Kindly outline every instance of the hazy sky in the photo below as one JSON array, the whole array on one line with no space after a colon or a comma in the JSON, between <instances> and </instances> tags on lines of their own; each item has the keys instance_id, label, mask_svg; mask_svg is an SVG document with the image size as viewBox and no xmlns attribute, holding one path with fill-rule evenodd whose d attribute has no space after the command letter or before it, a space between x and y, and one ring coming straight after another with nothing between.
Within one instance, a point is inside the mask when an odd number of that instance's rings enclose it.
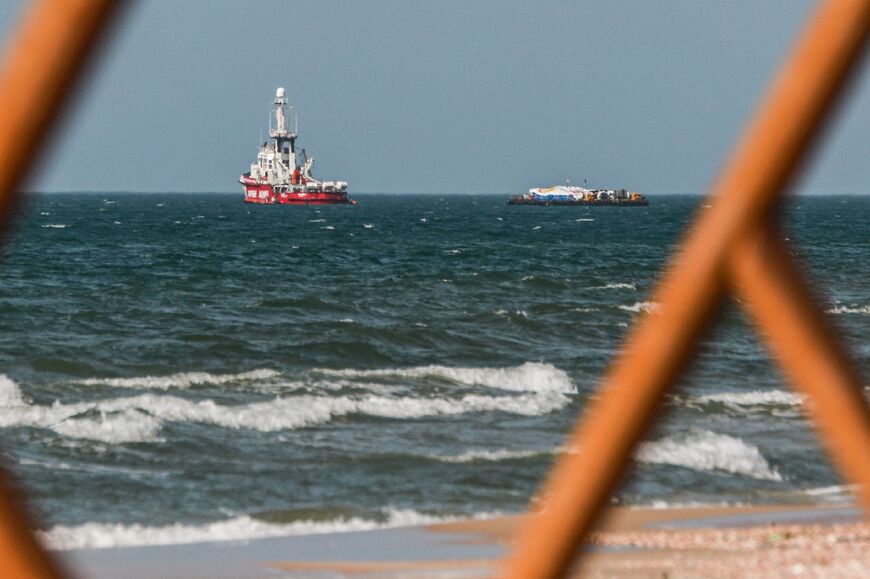
<instances>
[{"instance_id":1,"label":"hazy sky","mask_svg":"<svg viewBox=\"0 0 870 579\"><path fill-rule=\"evenodd\" d=\"M300 142L317 160L314 173L321 178L350 181L351 192L514 192L567 180L654 193L704 191L814 3L804 0L467 1L349 0L344 1L140 0L127 12L109 45L32 187L39 190L162 191L238 191L237 179L253 159L276 86L285 86L299 114ZM868 193L870 183L870 76L864 71L801 189L814 192ZM0 33L5 41L27 2L4 0L0 6Z\"/></svg>"}]
</instances>

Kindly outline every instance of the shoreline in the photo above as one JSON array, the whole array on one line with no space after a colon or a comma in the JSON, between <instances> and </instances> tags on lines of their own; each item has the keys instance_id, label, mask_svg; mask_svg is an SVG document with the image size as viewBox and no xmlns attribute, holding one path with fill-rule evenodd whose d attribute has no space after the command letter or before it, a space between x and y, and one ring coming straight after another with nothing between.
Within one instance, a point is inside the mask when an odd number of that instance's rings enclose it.
<instances>
[{"instance_id":1,"label":"shoreline","mask_svg":"<svg viewBox=\"0 0 870 579\"><path fill-rule=\"evenodd\" d=\"M609 510L589 542L582 577L637 577L654 579L684 577L809 576L863 577L863 570L870 568L870 524L862 521L861 512L852 504L817 504L795 505L778 504L742 506L642 507L616 507ZM105 549L86 549L57 553L75 575L94 579L116 577L252 578L305 577L492 577L526 514L482 519L472 519L421 526L278 537L252 540Z\"/></svg>"}]
</instances>

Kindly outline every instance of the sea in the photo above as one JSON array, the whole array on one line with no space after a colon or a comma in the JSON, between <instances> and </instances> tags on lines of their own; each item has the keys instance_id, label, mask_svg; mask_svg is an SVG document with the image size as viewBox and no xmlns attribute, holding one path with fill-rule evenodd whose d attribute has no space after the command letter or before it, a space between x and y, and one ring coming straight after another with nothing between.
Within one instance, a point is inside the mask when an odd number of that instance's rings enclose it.
<instances>
[{"instance_id":1,"label":"sea","mask_svg":"<svg viewBox=\"0 0 870 579\"><path fill-rule=\"evenodd\" d=\"M357 206L246 206L240 194L69 193L32 195L22 206L3 245L0 272L0 441L4 462L25 489L43 541L58 550L230 540L378 528L521 512L529 506L555 459L571 451L566 435L590 402L633 322L657 312L650 293L686 229L707 201L696 195L653 195L647 208L507 206L505 195L356 195ZM631 472L612 498L612 504L655 506L849 501L850 490L831 466L806 415L804 400L785 383L737 301L731 301L701 345L693 365L668 396L657 423L637 452ZM870 364L870 197L817 195L791 198L783 208L782 233L864 373Z\"/></svg>"}]
</instances>

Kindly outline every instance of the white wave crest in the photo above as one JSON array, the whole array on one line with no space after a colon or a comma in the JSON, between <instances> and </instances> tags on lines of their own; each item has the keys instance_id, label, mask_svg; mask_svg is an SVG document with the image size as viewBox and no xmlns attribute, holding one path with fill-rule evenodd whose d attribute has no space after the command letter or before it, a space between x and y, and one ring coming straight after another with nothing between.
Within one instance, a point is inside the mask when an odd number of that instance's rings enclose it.
<instances>
[{"instance_id":1,"label":"white wave crest","mask_svg":"<svg viewBox=\"0 0 870 579\"><path fill-rule=\"evenodd\" d=\"M828 497L834 499L846 499L851 498L854 493L859 489L859 485L832 485L832 486L808 488L800 491L801 494L817 497Z\"/></svg>"},{"instance_id":2,"label":"white wave crest","mask_svg":"<svg viewBox=\"0 0 870 579\"><path fill-rule=\"evenodd\" d=\"M585 289L591 290L616 289L625 289L636 290L636 286L634 283L618 282L608 283L604 285L600 286L592 286Z\"/></svg>"},{"instance_id":3,"label":"white wave crest","mask_svg":"<svg viewBox=\"0 0 870 579\"><path fill-rule=\"evenodd\" d=\"M619 305L618 308L627 311L635 313L639 313L642 311L649 314L657 313L661 307L660 303L649 301L645 301L641 302L636 302L630 305Z\"/></svg>"},{"instance_id":4,"label":"white wave crest","mask_svg":"<svg viewBox=\"0 0 870 579\"><path fill-rule=\"evenodd\" d=\"M81 382L86 385L102 385L122 388L164 390L188 388L197 385L220 385L234 382L247 381L267 380L279 376L280 372L269 369L257 369L251 371L233 374L214 374L203 372L187 372L164 376L150 376L127 378L90 378Z\"/></svg>"},{"instance_id":5,"label":"white wave crest","mask_svg":"<svg viewBox=\"0 0 870 579\"><path fill-rule=\"evenodd\" d=\"M528 318L528 313L524 310L515 310L512 312L500 308L490 312L494 315L499 316L509 317L513 315L514 316L519 316L524 318Z\"/></svg>"},{"instance_id":6,"label":"white wave crest","mask_svg":"<svg viewBox=\"0 0 870 579\"><path fill-rule=\"evenodd\" d=\"M453 463L490 462L496 462L556 454L557 450L511 450L503 449L501 450L470 450L457 455L445 456L431 455L428 457L440 462Z\"/></svg>"},{"instance_id":7,"label":"white wave crest","mask_svg":"<svg viewBox=\"0 0 870 579\"><path fill-rule=\"evenodd\" d=\"M48 530L38 532L39 539L50 549L56 550L113 548L135 546L184 544L219 541L240 541L271 537L347 532L387 528L427 525L452 521L458 518L424 514L411 510L390 508L383 511L386 520L380 521L358 517L342 518L331 521L300 521L284 524L266 522L243 515L220 521L199 525L174 524L165 526L128 525L90 522L75 526L56 526ZM488 518L495 514L481 514L474 518Z\"/></svg>"},{"instance_id":8,"label":"white wave crest","mask_svg":"<svg viewBox=\"0 0 870 579\"><path fill-rule=\"evenodd\" d=\"M194 401L174 396L152 394L69 404L56 403L50 406L30 405L0 408L0 427L29 427L50 429L63 436L88 439L111 443L152 442L164 422L198 423L233 429L245 429L266 432L297 429L325 423L342 416L357 414L397 419L414 419L443 415L454 415L483 412L500 412L531 416L547 414L568 405L570 399L559 393L550 392L515 396L489 396L469 395L459 398L416 398L381 396L343 397L297 396L235 406L220 405L211 400ZM88 412L100 412L108 415L99 420L77 417Z\"/></svg>"},{"instance_id":9,"label":"white wave crest","mask_svg":"<svg viewBox=\"0 0 870 579\"><path fill-rule=\"evenodd\" d=\"M24 399L17 383L0 374L0 428L23 427L50 429L61 436L119 444L156 441L165 422L199 423L225 428L254 430L264 432L299 429L325 423L339 417L356 414L396 419L408 419L487 412L499 412L529 416L545 415L565 407L571 400L565 395L576 391L566 373L546 364L528 363L516 368L452 368L433 366L408 369L368 371L343 370L319 372L350 376L434 376L465 384L482 385L521 393L495 396L468 394L463 396L431 397L396 396L389 386L377 391L372 384L366 385L370 393L342 396L305 395L282 397L241 405L221 405L209 399L195 400L164 394L147 393L133 396L47 405L31 404ZM217 384L243 379L252 380L269 378L279 374L271 370L256 370L248 373L227 375L191 373L162 377L99 380L93 379L90 383L107 384L132 388L166 389L204 383Z\"/></svg>"},{"instance_id":10,"label":"white wave crest","mask_svg":"<svg viewBox=\"0 0 870 579\"><path fill-rule=\"evenodd\" d=\"M46 225L42 225L42 228L65 229L68 225L66 224L44 224Z\"/></svg>"},{"instance_id":11,"label":"white wave crest","mask_svg":"<svg viewBox=\"0 0 870 579\"><path fill-rule=\"evenodd\" d=\"M799 406L804 402L804 397L794 393L778 390L766 390L762 391L736 392L725 392L699 396L691 400L700 404L710 403L719 403L734 409L743 409L758 406L787 406L792 407Z\"/></svg>"},{"instance_id":12,"label":"white wave crest","mask_svg":"<svg viewBox=\"0 0 870 579\"><path fill-rule=\"evenodd\" d=\"M851 307L847 306L837 306L826 310L827 313L842 315L845 314L870 314L870 305L866 305L862 306Z\"/></svg>"},{"instance_id":13,"label":"white wave crest","mask_svg":"<svg viewBox=\"0 0 870 579\"><path fill-rule=\"evenodd\" d=\"M26 403L23 398L18 384L4 374L0 374L0 407L4 408L24 406Z\"/></svg>"},{"instance_id":14,"label":"white wave crest","mask_svg":"<svg viewBox=\"0 0 870 579\"><path fill-rule=\"evenodd\" d=\"M117 444L139 442L151 442L159 440L157 435L162 425L161 420L134 409L128 409L117 413L109 414L101 413L100 419L83 418L66 420L55 425L52 429L58 434L71 438L77 438Z\"/></svg>"},{"instance_id":15,"label":"white wave crest","mask_svg":"<svg viewBox=\"0 0 870 579\"><path fill-rule=\"evenodd\" d=\"M757 447L748 444L741 439L708 431L698 431L686 436L675 438L667 438L642 444L635 457L638 461L646 463L675 465L701 471L720 471L765 480L782 481L782 476L769 465Z\"/></svg>"},{"instance_id":16,"label":"white wave crest","mask_svg":"<svg viewBox=\"0 0 870 579\"><path fill-rule=\"evenodd\" d=\"M519 366L503 368L473 367L451 367L435 365L406 368L394 368L371 370L361 370L347 369L339 370L319 369L315 372L330 375L367 378L373 377L390 378L422 378L429 377L438 378L469 386L482 386L504 390L527 392L539 392L576 393L576 388L566 372L549 364L532 362L527 362Z\"/></svg>"}]
</instances>

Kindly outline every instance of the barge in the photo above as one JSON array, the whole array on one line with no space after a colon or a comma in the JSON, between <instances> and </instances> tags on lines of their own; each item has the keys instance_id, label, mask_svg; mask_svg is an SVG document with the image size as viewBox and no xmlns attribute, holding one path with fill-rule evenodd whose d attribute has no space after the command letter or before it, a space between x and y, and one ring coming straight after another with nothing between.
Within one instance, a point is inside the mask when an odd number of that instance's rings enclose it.
<instances>
[{"instance_id":1,"label":"barge","mask_svg":"<svg viewBox=\"0 0 870 579\"><path fill-rule=\"evenodd\" d=\"M645 196L636 192L630 192L624 189L588 189L583 187L563 186L555 186L547 188L532 188L527 194L510 197L507 203L511 205L540 205L549 206L553 205L586 206L648 206L649 202Z\"/></svg>"}]
</instances>

